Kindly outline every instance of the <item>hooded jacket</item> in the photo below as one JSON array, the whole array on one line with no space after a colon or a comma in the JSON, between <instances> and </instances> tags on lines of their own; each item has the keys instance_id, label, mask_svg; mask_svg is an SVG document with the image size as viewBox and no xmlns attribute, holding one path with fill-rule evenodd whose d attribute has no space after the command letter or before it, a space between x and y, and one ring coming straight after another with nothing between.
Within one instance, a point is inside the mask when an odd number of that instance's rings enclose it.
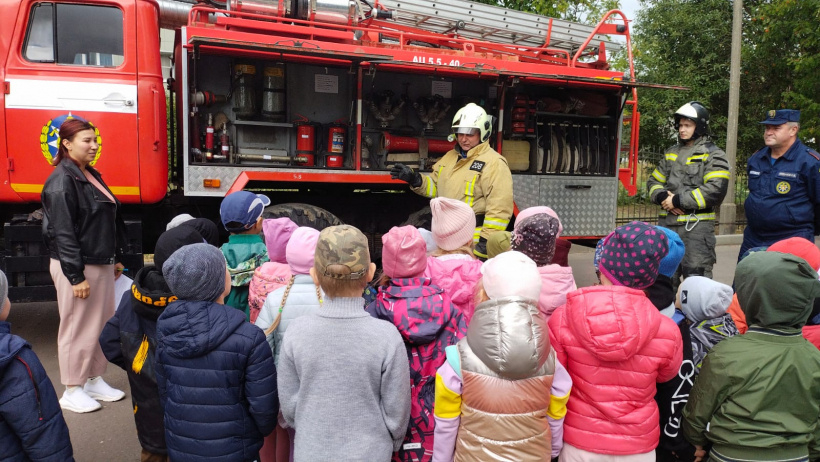
<instances>
[{"instance_id":1,"label":"hooded jacket","mask_svg":"<svg viewBox=\"0 0 820 462\"><path fill-rule=\"evenodd\" d=\"M42 365L28 343L20 337L10 334L10 323L0 321L0 460L12 462L46 461L55 462L73 461L73 452L69 435L54 389Z\"/></svg>"},{"instance_id":2,"label":"hooded jacket","mask_svg":"<svg viewBox=\"0 0 820 462\"><path fill-rule=\"evenodd\" d=\"M623 286L597 286L579 289L567 295L567 305L557 309L549 321L550 337L559 361L564 364L574 383L573 398L569 401L564 427L564 441L576 447L597 454L625 455L640 454L652 451L657 446L660 436L658 407L654 399L657 383L669 381L678 374L682 359L682 342L678 326L670 319L659 312L642 291Z\"/></svg>"},{"instance_id":3,"label":"hooded jacket","mask_svg":"<svg viewBox=\"0 0 820 462\"><path fill-rule=\"evenodd\" d=\"M231 291L225 298L224 302L226 306L231 306L242 311L246 314L246 320L249 320L249 286L256 269L269 260L267 249L260 235L244 234L231 234L228 242L220 248L226 260L228 270L231 276Z\"/></svg>"},{"instance_id":4,"label":"hooded jacket","mask_svg":"<svg viewBox=\"0 0 820 462\"><path fill-rule=\"evenodd\" d=\"M538 268L542 281L542 288L539 300L539 309L547 322L555 310L566 303L566 297L568 293L577 289L572 270L572 268L561 266L557 264L551 264Z\"/></svg>"},{"instance_id":5,"label":"hooded jacket","mask_svg":"<svg viewBox=\"0 0 820 462\"><path fill-rule=\"evenodd\" d=\"M466 333L466 324L462 315L451 302L448 295L439 287L431 284L428 278L409 278L405 279L392 279L388 285L379 288L377 299L365 309L374 317L385 320L395 325L404 340L410 367L411 391L411 402L410 421L401 449L393 455L393 461L417 462L428 461L432 458L435 421L433 411L435 400L435 375L437 370L446 360L445 348L458 342Z\"/></svg>"},{"instance_id":6,"label":"hooded jacket","mask_svg":"<svg viewBox=\"0 0 820 462\"><path fill-rule=\"evenodd\" d=\"M707 355L684 411L683 430L688 440L696 445L704 446L711 441L713 453L718 457L756 461L795 460L809 456L812 461L820 457L818 418L820 414L820 352L802 337L800 329L808 317L815 297L820 296L820 283L816 272L801 258L776 252L760 252L749 256L738 264L735 279L738 297L749 324L748 333L723 340Z\"/></svg>"},{"instance_id":7,"label":"hooded jacket","mask_svg":"<svg viewBox=\"0 0 820 462\"><path fill-rule=\"evenodd\" d=\"M475 288L477 283L481 278L481 270L482 262L470 256L464 255L445 255L438 257L429 257L423 277L431 279L432 283L442 288L450 298L452 302L461 312L464 316L465 321L468 326L475 307Z\"/></svg>"},{"instance_id":8,"label":"hooded jacket","mask_svg":"<svg viewBox=\"0 0 820 462\"><path fill-rule=\"evenodd\" d=\"M249 291L248 298L250 322L255 323L266 300L269 294L287 285L292 275L289 267L286 263L274 262L267 262L255 269L254 274L249 286Z\"/></svg>"},{"instance_id":9,"label":"hooded jacket","mask_svg":"<svg viewBox=\"0 0 820 462\"><path fill-rule=\"evenodd\" d=\"M439 368L436 379L436 417L434 461L477 461L494 460L547 461L559 454L562 444L561 425L572 383L565 369L558 362L551 348L546 324L539 312L534 300L512 296L483 302L478 307L467 334L458 344L447 348L447 362Z\"/></svg>"},{"instance_id":10,"label":"hooded jacket","mask_svg":"<svg viewBox=\"0 0 820 462\"><path fill-rule=\"evenodd\" d=\"M145 266L137 272L130 292L123 295L115 314L104 326L99 339L103 353L109 361L126 371L128 376L138 438L142 447L149 452L157 454L165 454L166 450L163 408L160 403L155 370L156 339L157 320L167 305L177 299L172 293L159 270L154 266Z\"/></svg>"},{"instance_id":11,"label":"hooded jacket","mask_svg":"<svg viewBox=\"0 0 820 462\"><path fill-rule=\"evenodd\" d=\"M296 318L316 313L322 307L317 295L316 286L310 275L296 275L285 304L279 324L274 332L267 336L267 341L273 353L274 363L278 364L279 357L284 337L290 323ZM281 287L270 294L265 301L262 309L256 321L256 325L264 332L272 325L278 314L281 303L287 285Z\"/></svg>"},{"instance_id":12,"label":"hooded jacket","mask_svg":"<svg viewBox=\"0 0 820 462\"><path fill-rule=\"evenodd\" d=\"M732 317L726 310L731 302L733 295L730 287L705 277L693 276L683 282L681 289L681 310L690 322L690 335L692 344L693 358L696 373L700 371L703 359L710 350L720 341L738 334L738 330L733 322Z\"/></svg>"},{"instance_id":13,"label":"hooded jacket","mask_svg":"<svg viewBox=\"0 0 820 462\"><path fill-rule=\"evenodd\" d=\"M166 442L170 459L176 461L254 461L262 444L262 438L273 430L279 407L277 395L276 373L270 349L260 328L246 322L242 313L230 307L211 302L199 301L175 301L169 305L158 319L156 366L157 383L165 413Z\"/></svg>"}]
</instances>

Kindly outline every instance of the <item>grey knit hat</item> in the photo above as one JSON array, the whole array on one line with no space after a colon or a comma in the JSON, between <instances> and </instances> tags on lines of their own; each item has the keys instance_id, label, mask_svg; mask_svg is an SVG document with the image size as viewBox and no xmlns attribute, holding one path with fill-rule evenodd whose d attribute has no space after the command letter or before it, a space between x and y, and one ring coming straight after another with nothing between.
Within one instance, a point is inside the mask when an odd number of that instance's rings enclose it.
<instances>
[{"instance_id":1,"label":"grey knit hat","mask_svg":"<svg viewBox=\"0 0 820 462\"><path fill-rule=\"evenodd\" d=\"M8 287L9 287L7 278L3 271L0 271L0 307L2 307L5 301L8 296Z\"/></svg>"},{"instance_id":2,"label":"grey knit hat","mask_svg":"<svg viewBox=\"0 0 820 462\"><path fill-rule=\"evenodd\" d=\"M180 300L199 301L216 301L222 294L224 290L226 266L225 258L219 249L209 244L203 243L185 245L172 254L163 265L162 272L170 289Z\"/></svg>"}]
</instances>

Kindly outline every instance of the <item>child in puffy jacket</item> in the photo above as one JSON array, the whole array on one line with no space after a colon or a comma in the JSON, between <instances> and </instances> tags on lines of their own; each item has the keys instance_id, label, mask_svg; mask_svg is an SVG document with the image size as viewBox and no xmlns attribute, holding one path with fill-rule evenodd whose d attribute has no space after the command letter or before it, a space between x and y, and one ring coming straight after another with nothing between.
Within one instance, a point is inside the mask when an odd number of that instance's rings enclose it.
<instances>
[{"instance_id":1,"label":"child in puffy jacket","mask_svg":"<svg viewBox=\"0 0 820 462\"><path fill-rule=\"evenodd\" d=\"M476 227L476 217L471 207L460 201L447 198L435 198L430 201L432 216L432 234L438 248L428 260L424 275L441 288L449 295L453 303L463 314L468 325L475 306L475 287L481 276L480 269L483 263L476 259L473 253L474 231Z\"/></svg>"},{"instance_id":2,"label":"child in puffy jacket","mask_svg":"<svg viewBox=\"0 0 820 462\"><path fill-rule=\"evenodd\" d=\"M445 347L453 345L466 334L466 324L462 315L451 302L449 296L440 288L421 276L427 264L426 247L425 241L417 229L411 226L395 227L382 236L382 259L384 275L378 290L377 298L365 309L374 317L388 321L395 325L404 340L410 365L411 393L411 409L409 426L401 448L392 455L395 462L429 462L433 455L435 380L436 371L446 360Z\"/></svg>"},{"instance_id":3,"label":"child in puffy jacket","mask_svg":"<svg viewBox=\"0 0 820 462\"><path fill-rule=\"evenodd\" d=\"M677 375L682 361L682 341L678 327L671 319L661 314L642 291L657 279L660 259L668 253L667 238L663 232L645 223L633 222L615 229L604 241L598 266L601 285L579 289L568 294L566 304L555 311L549 321L550 337L560 363L564 365L572 378L575 390L567 405L567 414L564 423L564 447L559 459L565 462L611 460L628 460L632 462L654 462L660 431L658 406L655 401L656 383L667 382Z\"/></svg>"},{"instance_id":4,"label":"child in puffy jacket","mask_svg":"<svg viewBox=\"0 0 820 462\"><path fill-rule=\"evenodd\" d=\"M292 275L286 259L286 246L291 236L298 227L291 219L284 218L267 219L263 220L262 227L265 243L270 261L264 263L255 270L249 286L249 293L248 298L251 323L255 323L260 311L268 296L272 292L287 285Z\"/></svg>"},{"instance_id":5,"label":"child in puffy jacket","mask_svg":"<svg viewBox=\"0 0 820 462\"><path fill-rule=\"evenodd\" d=\"M553 264L552 260L555 253L559 226L559 220L546 213L536 213L516 222L511 238L511 249L522 252L536 263L542 282L542 287L538 305L541 312L547 322L556 308L566 303L566 294L577 289L571 268Z\"/></svg>"},{"instance_id":6,"label":"child in puffy jacket","mask_svg":"<svg viewBox=\"0 0 820 462\"><path fill-rule=\"evenodd\" d=\"M298 227L292 234L285 247L286 258L291 276L286 285L269 294L256 321L256 325L264 331L274 357L274 363L278 366L279 357L284 336L289 324L296 318L316 313L321 308L322 296L319 287L315 285L309 273L314 263L314 257L319 231L309 227ZM283 428L280 421L272 435L266 438L262 453L263 462L270 460L271 446L275 449L275 459L280 461L289 459L293 430Z\"/></svg>"},{"instance_id":7,"label":"child in puffy jacket","mask_svg":"<svg viewBox=\"0 0 820 462\"><path fill-rule=\"evenodd\" d=\"M712 348L724 339L738 335L738 331L727 309L732 300L733 294L731 287L708 278L700 276L691 276L682 282L679 291L678 303L690 324L690 333L696 374L700 371L703 359Z\"/></svg>"},{"instance_id":8,"label":"child in puffy jacket","mask_svg":"<svg viewBox=\"0 0 820 462\"><path fill-rule=\"evenodd\" d=\"M572 384L570 376L558 360L551 344L547 326L536 304L541 290L541 279L535 263L520 252L509 251L487 261L482 268L483 275L478 293L481 303L477 306L466 336L455 345L446 348L447 361L440 367L436 376L434 462L461 460L549 461L560 453L562 445L562 425Z\"/></svg>"},{"instance_id":9,"label":"child in puffy jacket","mask_svg":"<svg viewBox=\"0 0 820 462\"><path fill-rule=\"evenodd\" d=\"M10 312L11 304L8 298L8 282L4 273L0 270L0 461L48 461L73 462L73 451L68 430L53 386L39 359L28 342L10 332L10 325L6 320Z\"/></svg>"}]
</instances>

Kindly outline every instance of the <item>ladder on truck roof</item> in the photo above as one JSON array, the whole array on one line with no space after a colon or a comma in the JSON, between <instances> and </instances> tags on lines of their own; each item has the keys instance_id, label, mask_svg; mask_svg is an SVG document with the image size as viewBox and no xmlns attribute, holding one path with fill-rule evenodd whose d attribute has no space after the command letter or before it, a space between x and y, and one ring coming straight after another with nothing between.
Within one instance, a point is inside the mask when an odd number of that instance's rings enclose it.
<instances>
[{"instance_id":1,"label":"ladder on truck roof","mask_svg":"<svg viewBox=\"0 0 820 462\"><path fill-rule=\"evenodd\" d=\"M456 34L460 37L485 41L537 48L548 47L567 51L571 56L584 44L596 27L466 0L379 0L378 5L396 12L391 21L407 27L420 28L441 34ZM621 48L622 44L612 40L605 35L597 34L590 43L589 48L597 49L599 43L604 42L605 48L613 52Z\"/></svg>"}]
</instances>

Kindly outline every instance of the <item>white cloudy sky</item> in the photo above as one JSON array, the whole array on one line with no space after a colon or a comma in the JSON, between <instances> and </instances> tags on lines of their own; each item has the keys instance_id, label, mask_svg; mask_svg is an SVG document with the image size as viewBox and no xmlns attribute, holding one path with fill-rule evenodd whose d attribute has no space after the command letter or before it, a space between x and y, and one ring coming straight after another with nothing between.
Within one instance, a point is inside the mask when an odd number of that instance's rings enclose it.
<instances>
[{"instance_id":1,"label":"white cloudy sky","mask_svg":"<svg viewBox=\"0 0 820 462\"><path fill-rule=\"evenodd\" d=\"M621 0L621 11L625 14L627 18L634 21L636 17L636 13L639 6L639 0Z\"/></svg>"}]
</instances>

